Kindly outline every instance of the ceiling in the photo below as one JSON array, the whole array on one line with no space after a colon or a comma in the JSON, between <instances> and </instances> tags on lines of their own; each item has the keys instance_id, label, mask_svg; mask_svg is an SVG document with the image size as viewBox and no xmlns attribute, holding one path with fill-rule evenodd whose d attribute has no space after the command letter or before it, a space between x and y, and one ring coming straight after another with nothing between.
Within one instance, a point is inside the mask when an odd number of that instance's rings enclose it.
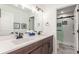
<instances>
[{"instance_id":1,"label":"ceiling","mask_svg":"<svg viewBox=\"0 0 79 59\"><path fill-rule=\"evenodd\" d=\"M63 8L57 10L57 14L61 14L65 13L74 12L75 6L77 5L74 5L70 6Z\"/></svg>"},{"instance_id":2,"label":"ceiling","mask_svg":"<svg viewBox=\"0 0 79 59\"><path fill-rule=\"evenodd\" d=\"M36 6L40 8L45 11L55 9L53 8L60 10L64 7L71 6L73 4L30 4L26 5L21 5L32 10L35 10L36 8ZM73 10L73 7L70 9L68 10ZM63 9L65 10L69 9L67 8L68 9ZM59 10L58 12L60 12Z\"/></svg>"},{"instance_id":3,"label":"ceiling","mask_svg":"<svg viewBox=\"0 0 79 59\"><path fill-rule=\"evenodd\" d=\"M65 7L70 5L72 4L34 4L32 5L33 7L37 6L42 9L44 10L52 8L56 8L57 9Z\"/></svg>"}]
</instances>

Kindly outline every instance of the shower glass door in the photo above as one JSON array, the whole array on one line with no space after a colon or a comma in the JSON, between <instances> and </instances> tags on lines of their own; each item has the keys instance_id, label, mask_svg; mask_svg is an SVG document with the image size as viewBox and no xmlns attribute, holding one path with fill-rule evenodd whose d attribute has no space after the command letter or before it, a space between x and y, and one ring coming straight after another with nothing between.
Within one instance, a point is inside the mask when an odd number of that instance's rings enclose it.
<instances>
[{"instance_id":1,"label":"shower glass door","mask_svg":"<svg viewBox=\"0 0 79 59\"><path fill-rule=\"evenodd\" d=\"M62 19L58 19L57 22L57 38L59 42L63 42L64 40L64 34L63 30Z\"/></svg>"},{"instance_id":2,"label":"shower glass door","mask_svg":"<svg viewBox=\"0 0 79 59\"><path fill-rule=\"evenodd\" d=\"M72 18L64 18L62 23L63 27L64 37L64 44L70 45L71 46L72 45L73 47L74 43L74 18L70 17Z\"/></svg>"}]
</instances>

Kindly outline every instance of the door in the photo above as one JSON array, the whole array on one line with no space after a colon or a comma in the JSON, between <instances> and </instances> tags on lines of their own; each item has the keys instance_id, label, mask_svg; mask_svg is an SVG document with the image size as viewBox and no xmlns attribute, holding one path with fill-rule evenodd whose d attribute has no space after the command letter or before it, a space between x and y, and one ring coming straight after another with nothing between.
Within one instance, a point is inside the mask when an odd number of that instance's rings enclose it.
<instances>
[{"instance_id":1,"label":"door","mask_svg":"<svg viewBox=\"0 0 79 59\"><path fill-rule=\"evenodd\" d=\"M42 54L48 54L49 52L49 43L45 43L44 45L43 43Z\"/></svg>"},{"instance_id":2,"label":"door","mask_svg":"<svg viewBox=\"0 0 79 59\"><path fill-rule=\"evenodd\" d=\"M64 36L63 33L64 35L63 31L62 20L63 19L57 19L57 38L59 42L63 42L64 38Z\"/></svg>"},{"instance_id":3,"label":"door","mask_svg":"<svg viewBox=\"0 0 79 59\"><path fill-rule=\"evenodd\" d=\"M43 38L42 44L43 42L42 47L42 54L48 54L49 52L49 46L50 48L49 44L50 46L50 42L49 38L45 38L44 40Z\"/></svg>"},{"instance_id":4,"label":"door","mask_svg":"<svg viewBox=\"0 0 79 59\"><path fill-rule=\"evenodd\" d=\"M64 43L70 45L72 45L73 47L74 43L73 45L74 41L74 18L72 17L68 18L64 18L62 21L63 30L64 36Z\"/></svg>"}]
</instances>

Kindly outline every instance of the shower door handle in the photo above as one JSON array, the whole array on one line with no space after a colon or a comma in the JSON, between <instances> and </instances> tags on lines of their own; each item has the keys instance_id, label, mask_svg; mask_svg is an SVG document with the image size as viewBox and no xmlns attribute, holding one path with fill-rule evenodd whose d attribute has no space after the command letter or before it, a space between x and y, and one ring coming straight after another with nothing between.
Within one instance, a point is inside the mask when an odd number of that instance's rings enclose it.
<instances>
[{"instance_id":1,"label":"shower door handle","mask_svg":"<svg viewBox=\"0 0 79 59\"><path fill-rule=\"evenodd\" d=\"M56 30L59 31L63 31L61 30Z\"/></svg>"}]
</instances>

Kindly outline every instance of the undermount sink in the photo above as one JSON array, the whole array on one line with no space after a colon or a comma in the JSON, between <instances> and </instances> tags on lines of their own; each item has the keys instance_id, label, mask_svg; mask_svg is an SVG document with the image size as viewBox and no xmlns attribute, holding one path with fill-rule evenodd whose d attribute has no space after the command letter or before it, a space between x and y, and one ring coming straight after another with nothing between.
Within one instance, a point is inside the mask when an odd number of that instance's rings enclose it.
<instances>
[{"instance_id":1,"label":"undermount sink","mask_svg":"<svg viewBox=\"0 0 79 59\"><path fill-rule=\"evenodd\" d=\"M12 41L13 44L20 44L30 41L32 39L26 39L28 38L24 39L17 39Z\"/></svg>"}]
</instances>

